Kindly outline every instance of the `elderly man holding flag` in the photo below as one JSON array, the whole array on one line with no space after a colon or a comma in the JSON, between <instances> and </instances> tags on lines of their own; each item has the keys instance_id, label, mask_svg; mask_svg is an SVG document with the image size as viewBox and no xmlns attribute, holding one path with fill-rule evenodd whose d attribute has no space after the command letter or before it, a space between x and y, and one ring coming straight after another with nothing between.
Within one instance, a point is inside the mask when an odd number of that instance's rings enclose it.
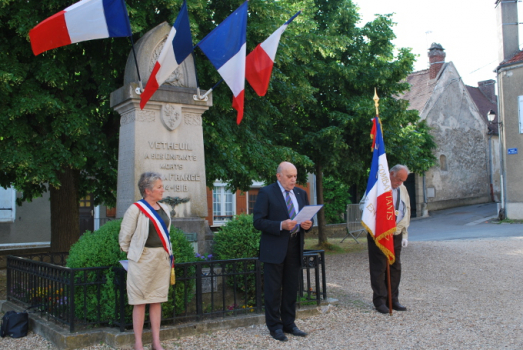
<instances>
[{"instance_id":1,"label":"elderly man holding flag","mask_svg":"<svg viewBox=\"0 0 523 350\"><path fill-rule=\"evenodd\" d=\"M373 119L373 127L371 133L373 140L373 158L366 192L362 202L362 224L368 232L367 238L368 242L369 264L371 284L373 291L373 303L377 311L384 314L391 313L390 307L397 311L407 311L406 307L400 304L398 299L401 274L401 248L406 247L408 243L407 230L410 223L410 201L408 193L403 183L407 178L410 170L404 165L395 165L389 172L379 117ZM377 96L375 96L377 110Z\"/></svg>"}]
</instances>

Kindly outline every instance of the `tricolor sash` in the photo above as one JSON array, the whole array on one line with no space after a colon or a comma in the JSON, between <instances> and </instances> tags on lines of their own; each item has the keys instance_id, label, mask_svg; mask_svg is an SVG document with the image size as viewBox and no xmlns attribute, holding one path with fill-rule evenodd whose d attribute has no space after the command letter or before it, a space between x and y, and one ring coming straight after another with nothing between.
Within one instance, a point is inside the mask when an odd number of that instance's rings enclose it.
<instances>
[{"instance_id":1,"label":"tricolor sash","mask_svg":"<svg viewBox=\"0 0 523 350\"><path fill-rule=\"evenodd\" d=\"M166 224L156 211L143 199L133 203L138 207L142 213L148 217L154 225L159 236L163 246L165 250L170 256L171 266L174 267L174 258L168 230Z\"/></svg>"}]
</instances>

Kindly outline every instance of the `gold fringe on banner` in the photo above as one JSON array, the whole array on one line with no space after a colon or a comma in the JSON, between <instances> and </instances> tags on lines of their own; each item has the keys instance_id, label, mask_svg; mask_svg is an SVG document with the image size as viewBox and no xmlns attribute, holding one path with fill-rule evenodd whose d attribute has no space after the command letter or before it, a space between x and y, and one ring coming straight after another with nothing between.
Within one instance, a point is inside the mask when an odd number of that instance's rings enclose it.
<instances>
[{"instance_id":1,"label":"gold fringe on banner","mask_svg":"<svg viewBox=\"0 0 523 350\"><path fill-rule=\"evenodd\" d=\"M379 243L382 239L393 239L394 232L396 231L396 227L393 228L383 233L378 237L375 237L371 229L362 221L362 225L371 236L373 239L376 245L383 253L387 258L389 262L389 265L392 265L395 261L395 254L390 251L386 247Z\"/></svg>"}]
</instances>

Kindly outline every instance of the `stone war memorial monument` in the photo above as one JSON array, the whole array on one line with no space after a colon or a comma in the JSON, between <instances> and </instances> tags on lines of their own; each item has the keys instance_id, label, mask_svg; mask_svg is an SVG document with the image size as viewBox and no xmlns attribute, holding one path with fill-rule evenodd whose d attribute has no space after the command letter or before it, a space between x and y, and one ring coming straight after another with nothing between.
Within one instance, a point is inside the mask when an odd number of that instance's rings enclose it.
<instances>
[{"instance_id":1,"label":"stone war memorial monument","mask_svg":"<svg viewBox=\"0 0 523 350\"><path fill-rule=\"evenodd\" d=\"M197 233L198 251L203 254L209 251L213 235L205 218L208 214L207 205L205 165L202 123L202 115L212 104L212 94L204 100L195 99L197 87L194 62L191 54L155 93L142 110L140 108L140 95L136 93L139 83L134 56L131 51L125 69L124 86L111 93L111 107L121 115L120 126L118 161L117 204L117 217L121 219L130 205L141 198L137 185L139 177L143 172L154 171L162 174L165 190L164 197L179 198L182 202L174 207L175 214L172 218L172 225L181 229L187 233ZM135 45L137 62L144 87L170 32L171 26L164 22L145 34Z\"/></svg>"}]
</instances>

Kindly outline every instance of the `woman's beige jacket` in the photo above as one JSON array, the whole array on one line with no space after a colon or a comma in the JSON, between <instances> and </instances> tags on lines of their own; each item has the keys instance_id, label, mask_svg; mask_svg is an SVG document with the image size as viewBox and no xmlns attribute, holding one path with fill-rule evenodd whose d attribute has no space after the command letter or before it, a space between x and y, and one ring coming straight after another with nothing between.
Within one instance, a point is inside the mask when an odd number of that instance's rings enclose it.
<instances>
[{"instance_id":1,"label":"woman's beige jacket","mask_svg":"<svg viewBox=\"0 0 523 350\"><path fill-rule=\"evenodd\" d=\"M139 208L136 205L132 204L127 210L123 218L119 235L119 243L122 250L127 253L127 259L138 262L142 254L149 232L149 220L147 216L141 212ZM169 217L169 221L167 224L168 230L169 232L171 224L170 213L170 208L166 204L158 203Z\"/></svg>"}]
</instances>

